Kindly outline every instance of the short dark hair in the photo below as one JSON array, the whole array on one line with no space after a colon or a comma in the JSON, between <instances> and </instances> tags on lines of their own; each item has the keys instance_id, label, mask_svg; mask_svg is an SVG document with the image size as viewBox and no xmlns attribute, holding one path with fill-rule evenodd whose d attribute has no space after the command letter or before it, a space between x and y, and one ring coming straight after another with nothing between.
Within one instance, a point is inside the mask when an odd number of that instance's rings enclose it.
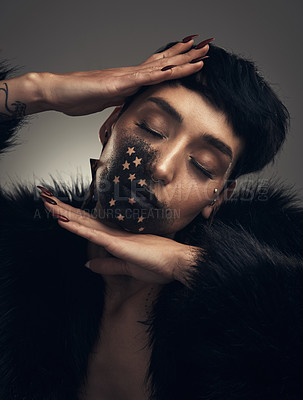
<instances>
[{"instance_id":1,"label":"short dark hair","mask_svg":"<svg viewBox=\"0 0 303 400\"><path fill-rule=\"evenodd\" d=\"M234 179L241 175L261 170L270 162L274 160L275 156L281 147L285 139L289 123L289 114L286 108L269 85L265 81L258 71L253 62L228 52L220 47L210 44L208 54L209 58L205 60L205 64L201 70L189 76L179 79L167 81L164 83L171 86L181 85L200 94L209 101L211 105L225 114L234 131L235 135L244 140L244 148L229 178ZM132 101L148 87L144 87L133 96L127 99L122 114ZM177 42L173 42L156 51L160 52L172 46Z\"/></svg>"}]
</instances>

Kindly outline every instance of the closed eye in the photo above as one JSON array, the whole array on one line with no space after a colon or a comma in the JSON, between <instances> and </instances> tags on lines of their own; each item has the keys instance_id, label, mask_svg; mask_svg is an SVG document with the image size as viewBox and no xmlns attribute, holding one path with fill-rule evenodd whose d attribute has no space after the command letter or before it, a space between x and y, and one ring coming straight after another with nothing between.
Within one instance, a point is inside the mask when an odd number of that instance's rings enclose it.
<instances>
[{"instance_id":1,"label":"closed eye","mask_svg":"<svg viewBox=\"0 0 303 400\"><path fill-rule=\"evenodd\" d=\"M196 167L207 177L212 180L214 179L212 172L204 168L201 164L197 162L194 158L190 157L191 161L195 166Z\"/></svg>"},{"instance_id":2,"label":"closed eye","mask_svg":"<svg viewBox=\"0 0 303 400\"><path fill-rule=\"evenodd\" d=\"M150 133L155 136L160 137L163 139L166 137L162 134L152 129L147 125L145 121L143 121L139 123L135 123L138 127Z\"/></svg>"},{"instance_id":3,"label":"closed eye","mask_svg":"<svg viewBox=\"0 0 303 400\"><path fill-rule=\"evenodd\" d=\"M152 129L147 125L145 121L143 121L139 123L134 123L141 129L142 129L147 132L150 133L155 136L160 138L165 139L165 136L162 134ZM194 158L190 157L191 161L196 168L200 171L208 178L212 180L214 179L212 172L204 168L201 164L197 162Z\"/></svg>"}]
</instances>

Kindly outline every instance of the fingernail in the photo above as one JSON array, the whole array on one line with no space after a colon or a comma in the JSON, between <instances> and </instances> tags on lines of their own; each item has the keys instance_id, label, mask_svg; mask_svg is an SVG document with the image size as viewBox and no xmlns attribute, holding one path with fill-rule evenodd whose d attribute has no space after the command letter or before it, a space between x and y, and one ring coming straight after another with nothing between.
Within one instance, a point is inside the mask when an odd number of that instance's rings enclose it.
<instances>
[{"instance_id":1,"label":"fingernail","mask_svg":"<svg viewBox=\"0 0 303 400\"><path fill-rule=\"evenodd\" d=\"M58 215L58 220L62 221L63 222L69 222L70 220L66 217L62 215Z\"/></svg>"},{"instance_id":2,"label":"fingernail","mask_svg":"<svg viewBox=\"0 0 303 400\"><path fill-rule=\"evenodd\" d=\"M209 38L211 39L207 39L201 42L197 45L196 44L195 49L200 49L202 48L209 43L215 39L213 38Z\"/></svg>"},{"instance_id":3,"label":"fingernail","mask_svg":"<svg viewBox=\"0 0 303 400\"><path fill-rule=\"evenodd\" d=\"M210 57L208 56L202 56L204 57L199 57L195 59L194 58L191 62L190 60L190 63L197 63L198 62L206 59Z\"/></svg>"},{"instance_id":4,"label":"fingernail","mask_svg":"<svg viewBox=\"0 0 303 400\"><path fill-rule=\"evenodd\" d=\"M199 35L195 34L193 35L192 35L185 37L182 41L183 43L187 43L188 42Z\"/></svg>"},{"instance_id":5,"label":"fingernail","mask_svg":"<svg viewBox=\"0 0 303 400\"><path fill-rule=\"evenodd\" d=\"M89 261L85 263L85 267L89 269L90 269L90 261Z\"/></svg>"},{"instance_id":6,"label":"fingernail","mask_svg":"<svg viewBox=\"0 0 303 400\"><path fill-rule=\"evenodd\" d=\"M37 188L38 188L44 193L49 196L53 196L53 193L48 190L42 186L37 186Z\"/></svg>"},{"instance_id":7,"label":"fingernail","mask_svg":"<svg viewBox=\"0 0 303 400\"><path fill-rule=\"evenodd\" d=\"M175 65L170 65L163 67L161 70L161 71L165 71L169 69L171 69L177 66Z\"/></svg>"},{"instance_id":8,"label":"fingernail","mask_svg":"<svg viewBox=\"0 0 303 400\"><path fill-rule=\"evenodd\" d=\"M53 199L51 199L43 194L42 192L40 195L41 199L42 198L47 202L50 204L54 205L58 205L57 204Z\"/></svg>"}]
</instances>

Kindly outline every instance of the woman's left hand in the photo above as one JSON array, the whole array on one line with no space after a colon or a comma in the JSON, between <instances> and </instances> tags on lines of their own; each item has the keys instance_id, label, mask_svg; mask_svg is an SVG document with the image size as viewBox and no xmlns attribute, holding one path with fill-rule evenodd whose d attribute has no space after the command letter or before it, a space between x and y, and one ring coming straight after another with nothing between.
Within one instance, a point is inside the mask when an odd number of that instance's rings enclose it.
<instances>
[{"instance_id":1,"label":"woman's left hand","mask_svg":"<svg viewBox=\"0 0 303 400\"><path fill-rule=\"evenodd\" d=\"M88 265L91 270L97 273L107 275L127 275L142 281L149 283L154 283L165 284L177 280L187 286L190 273L193 269L198 252L203 252L197 247L185 245L164 237L148 234L136 234L109 227L94 218L91 214L63 203L53 196L49 196L41 194L45 207L57 218L60 226L76 234L85 238L91 242L103 247L109 254L103 258L95 258L89 261ZM57 204L50 204L49 199Z\"/></svg>"}]
</instances>

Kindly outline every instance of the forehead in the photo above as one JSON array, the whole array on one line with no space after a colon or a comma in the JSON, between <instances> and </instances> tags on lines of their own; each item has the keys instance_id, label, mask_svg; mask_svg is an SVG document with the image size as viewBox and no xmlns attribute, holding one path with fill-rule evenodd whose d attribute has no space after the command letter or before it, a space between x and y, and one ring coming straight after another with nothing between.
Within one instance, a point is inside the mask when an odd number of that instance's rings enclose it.
<instances>
[{"instance_id":1,"label":"forehead","mask_svg":"<svg viewBox=\"0 0 303 400\"><path fill-rule=\"evenodd\" d=\"M180 135L187 135L188 139L195 141L196 139L207 135L224 144L231 149L233 156L232 165L237 160L244 146L243 140L236 136L231 125L228 121L226 115L221 111L217 109L200 94L181 85L173 86L166 84L159 84L148 88L144 92L137 96L126 111L126 114L139 117L143 114L157 118L165 119L170 124L183 127L176 132Z\"/></svg>"}]
</instances>

